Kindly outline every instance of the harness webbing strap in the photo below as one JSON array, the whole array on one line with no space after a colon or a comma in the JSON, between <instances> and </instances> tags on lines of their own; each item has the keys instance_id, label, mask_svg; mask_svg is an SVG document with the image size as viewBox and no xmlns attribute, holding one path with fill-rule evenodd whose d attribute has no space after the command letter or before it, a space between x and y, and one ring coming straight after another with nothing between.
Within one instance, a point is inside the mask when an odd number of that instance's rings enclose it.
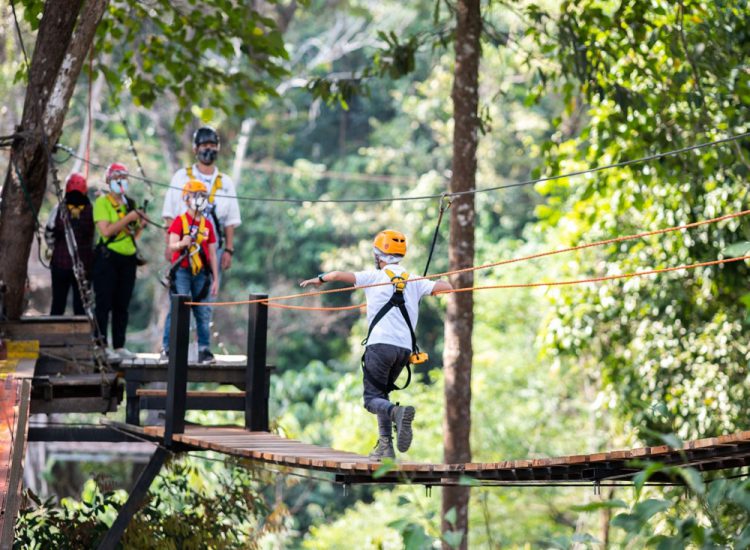
<instances>
[{"instance_id":1,"label":"harness webbing strap","mask_svg":"<svg viewBox=\"0 0 750 550\"><path fill-rule=\"evenodd\" d=\"M392 308L396 308L400 311L409 330L411 338L411 349L412 353L419 353L419 349L417 345L416 336L405 303L404 292L409 274L405 272L400 275L396 275L389 269L384 270L389 277L394 287L394 291L388 302L386 302L376 314L368 329L367 337L361 342L365 347L369 339L374 328ZM403 390L410 384L411 378L411 367L408 361L405 366L407 370L407 380L403 387L399 387L395 385L395 380L389 379L386 385L382 384L373 377L364 367L364 353L362 359L362 365L364 376L377 388L385 393L395 390Z\"/></svg>"},{"instance_id":2,"label":"harness webbing strap","mask_svg":"<svg viewBox=\"0 0 750 550\"><path fill-rule=\"evenodd\" d=\"M390 269L385 269L386 273L394 284L394 292L388 302L386 302L376 314L368 329L368 333L361 345L366 345L374 328L393 307L397 307L401 313L409 330L412 342L411 351L416 354L419 350L416 341L416 337L405 303L403 292L405 288L409 274L405 272L397 276Z\"/></svg>"},{"instance_id":3,"label":"harness webbing strap","mask_svg":"<svg viewBox=\"0 0 750 550\"><path fill-rule=\"evenodd\" d=\"M212 208L210 209L212 220L217 236L218 244L218 248L222 249L224 239L223 230L216 213L216 208ZM222 173L218 172L216 177L213 182L208 198L209 204L214 205L215 199L217 191L223 188L222 177ZM187 174L190 179L194 179L194 174L192 165L185 168Z\"/></svg>"},{"instance_id":4,"label":"harness webbing strap","mask_svg":"<svg viewBox=\"0 0 750 550\"><path fill-rule=\"evenodd\" d=\"M106 246L112 243L121 241L121 240L132 237L132 235L127 227L126 227L116 235L105 238L101 237L99 242ZM127 210L127 205L118 202L111 194L107 194L106 196L118 216L118 220L125 217Z\"/></svg>"},{"instance_id":5,"label":"harness webbing strap","mask_svg":"<svg viewBox=\"0 0 750 550\"><path fill-rule=\"evenodd\" d=\"M205 239L206 218L202 215L194 239L194 243L190 245L188 255L189 263L193 276L203 270L204 264L202 249L201 245ZM182 236L190 235L194 226L188 223L186 213L179 216L182 224Z\"/></svg>"}]
</instances>

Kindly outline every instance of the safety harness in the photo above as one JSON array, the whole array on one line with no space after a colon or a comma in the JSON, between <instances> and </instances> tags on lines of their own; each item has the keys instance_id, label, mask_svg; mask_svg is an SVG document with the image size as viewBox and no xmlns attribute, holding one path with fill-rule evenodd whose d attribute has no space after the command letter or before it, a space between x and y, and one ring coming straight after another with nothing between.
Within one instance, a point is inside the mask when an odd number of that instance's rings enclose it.
<instances>
[{"instance_id":1,"label":"safety harness","mask_svg":"<svg viewBox=\"0 0 750 550\"><path fill-rule=\"evenodd\" d=\"M206 218L202 216L197 227L188 223L186 214L179 215L182 225L182 236L190 235L194 242L188 247L188 259L192 274L197 275L203 268L205 264L203 258L204 254L201 245L206 239L205 231L206 225Z\"/></svg>"},{"instance_id":2,"label":"safety harness","mask_svg":"<svg viewBox=\"0 0 750 550\"><path fill-rule=\"evenodd\" d=\"M177 294L176 283L176 273L185 258L189 259L188 260L192 275L197 275L201 270L206 269L207 276L204 284L198 295L193 298L197 301L202 301L208 295L213 277L211 270L207 269L208 261L201 245L207 239L206 230L206 220L205 216L201 216L200 222L196 225L188 222L187 214L182 214L179 216L182 226L182 232L181 237L188 235L192 237L193 243L183 251L183 252L171 266L168 275L171 293Z\"/></svg>"},{"instance_id":3,"label":"safety harness","mask_svg":"<svg viewBox=\"0 0 750 550\"><path fill-rule=\"evenodd\" d=\"M141 255L134 237L132 230L126 227L116 235L100 239L97 245L105 256L109 254L109 245L114 242L118 242L125 239L130 239L136 251L134 255L137 266L142 266L147 264L147 260ZM111 194L107 194L107 198L117 213L119 219L124 218L126 214L136 208L131 199L123 195L124 204L119 203Z\"/></svg>"},{"instance_id":4,"label":"safety harness","mask_svg":"<svg viewBox=\"0 0 750 550\"><path fill-rule=\"evenodd\" d=\"M400 311L409 330L411 338L411 353L409 359L405 366L407 370L407 380L401 388L395 384L395 378L389 378L385 386L376 380L365 368L364 354L362 358L362 366L365 377L377 388L385 393L397 390L402 390L409 386L412 374L411 369L411 364L420 364L426 362L428 358L427 354L419 351L414 330L405 303L404 293L409 275L406 271L398 275L389 269L384 270L394 287L394 291L389 301L385 303L377 313L369 327L367 335L361 345L366 345L374 328L394 306Z\"/></svg>"},{"instance_id":5,"label":"safety harness","mask_svg":"<svg viewBox=\"0 0 750 550\"><path fill-rule=\"evenodd\" d=\"M216 209L214 204L217 191L223 188L222 177L221 172L218 172L215 178L208 196L209 208L213 224L217 235L218 247L220 250L223 246L223 242L224 238L223 233L223 229L220 224L216 213ZM189 179L195 179L192 165L191 166L186 167L186 172Z\"/></svg>"},{"instance_id":6,"label":"safety harness","mask_svg":"<svg viewBox=\"0 0 750 550\"><path fill-rule=\"evenodd\" d=\"M125 228L116 235L104 238L99 242L105 247L114 242L118 242L128 238L133 238L127 227ZM127 203L123 204L117 201L111 194L107 194L106 196L113 208L116 212L119 220L120 219L124 218L127 213L128 209Z\"/></svg>"}]
</instances>

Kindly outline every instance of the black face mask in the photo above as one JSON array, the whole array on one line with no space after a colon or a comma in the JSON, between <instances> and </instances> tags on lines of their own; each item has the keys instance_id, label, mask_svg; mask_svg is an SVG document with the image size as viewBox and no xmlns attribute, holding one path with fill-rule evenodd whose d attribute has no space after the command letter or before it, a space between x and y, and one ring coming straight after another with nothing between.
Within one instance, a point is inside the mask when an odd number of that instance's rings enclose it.
<instances>
[{"instance_id":1,"label":"black face mask","mask_svg":"<svg viewBox=\"0 0 750 550\"><path fill-rule=\"evenodd\" d=\"M80 206L85 205L90 203L88 197L84 194L78 191L72 191L65 194L65 203L75 206Z\"/></svg>"},{"instance_id":2,"label":"black face mask","mask_svg":"<svg viewBox=\"0 0 750 550\"><path fill-rule=\"evenodd\" d=\"M210 165L214 163L217 157L217 150L213 149L203 149L198 151L197 156L198 160L203 164Z\"/></svg>"}]
</instances>

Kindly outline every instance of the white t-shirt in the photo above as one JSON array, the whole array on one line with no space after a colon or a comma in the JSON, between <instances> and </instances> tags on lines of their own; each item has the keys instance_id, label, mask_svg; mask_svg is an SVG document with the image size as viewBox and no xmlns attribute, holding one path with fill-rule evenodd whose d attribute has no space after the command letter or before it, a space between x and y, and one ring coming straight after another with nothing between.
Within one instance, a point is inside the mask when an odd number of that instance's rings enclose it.
<instances>
[{"instance_id":1,"label":"white t-shirt","mask_svg":"<svg viewBox=\"0 0 750 550\"><path fill-rule=\"evenodd\" d=\"M367 345L386 343L411 350L412 345L410 332L402 314L397 307L393 307L378 323L373 330L368 341ZM419 303L423 296L431 294L435 285L435 281L425 280L411 281L407 280L404 295L406 307L412 326L415 331L418 323ZM378 312L390 299L395 289L391 284L363 289L366 296L368 329ZM391 281L384 269L388 269L396 275L400 275L406 270L398 264L386 265L382 270L374 270L355 272L355 285L360 286Z\"/></svg>"},{"instance_id":2,"label":"white t-shirt","mask_svg":"<svg viewBox=\"0 0 750 550\"><path fill-rule=\"evenodd\" d=\"M234 183L228 175L221 173L222 188L216 191L214 203L216 215L222 229L229 226L238 226L241 222L240 212ZM162 217L174 219L187 210L187 206L182 198L182 189L188 180L187 170L184 168L177 171L173 176L165 196ZM210 193L216 178L219 173L218 168L214 167L214 172L209 175L202 174L198 169L197 165L193 165L192 169L194 178L204 183Z\"/></svg>"}]
</instances>

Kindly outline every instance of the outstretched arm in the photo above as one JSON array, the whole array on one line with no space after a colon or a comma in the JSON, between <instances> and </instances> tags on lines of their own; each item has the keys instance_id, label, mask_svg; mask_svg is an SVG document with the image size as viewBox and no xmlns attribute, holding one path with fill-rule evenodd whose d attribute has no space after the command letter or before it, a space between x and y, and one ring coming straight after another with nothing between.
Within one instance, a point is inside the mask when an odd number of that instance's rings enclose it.
<instances>
[{"instance_id":1,"label":"outstretched arm","mask_svg":"<svg viewBox=\"0 0 750 550\"><path fill-rule=\"evenodd\" d=\"M317 277L302 281L299 285L304 288L310 285L318 286L326 282L342 282L352 284L354 284L356 280L354 272L332 271L330 272L321 274Z\"/></svg>"},{"instance_id":2,"label":"outstretched arm","mask_svg":"<svg viewBox=\"0 0 750 550\"><path fill-rule=\"evenodd\" d=\"M435 295L441 292L447 291L452 289L452 285L446 281L436 281L432 291L431 295Z\"/></svg>"}]
</instances>

